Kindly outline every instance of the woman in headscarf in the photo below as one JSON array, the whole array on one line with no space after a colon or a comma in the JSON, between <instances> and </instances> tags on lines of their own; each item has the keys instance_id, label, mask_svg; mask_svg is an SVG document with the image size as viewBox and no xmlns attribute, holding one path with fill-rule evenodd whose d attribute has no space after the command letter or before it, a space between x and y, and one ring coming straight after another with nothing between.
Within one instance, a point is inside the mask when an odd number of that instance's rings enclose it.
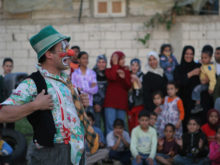
<instances>
[{"instance_id":1,"label":"woman in headscarf","mask_svg":"<svg viewBox=\"0 0 220 165\"><path fill-rule=\"evenodd\" d=\"M112 54L112 56L110 61L111 67L111 68L106 69L105 73L108 81L108 84L104 103L105 111L106 132L108 133L113 130L113 126L114 120L118 118L123 120L124 121L125 120L126 112L128 109L128 91L131 87L131 80L130 73L128 69L125 65L125 55L122 51L117 51Z\"/></svg>"},{"instance_id":2,"label":"woman in headscarf","mask_svg":"<svg viewBox=\"0 0 220 165\"><path fill-rule=\"evenodd\" d=\"M95 116L94 114L95 120L95 126L98 126L96 127L101 128L101 117L104 116L103 111L102 112L104 101L107 84L107 79L105 75L105 72L107 64L107 59L105 55L103 53L101 56L100 54L97 58L95 67L92 69L95 71L96 75L98 88L98 92L94 95L93 96L93 101Z\"/></svg>"},{"instance_id":3,"label":"woman in headscarf","mask_svg":"<svg viewBox=\"0 0 220 165\"><path fill-rule=\"evenodd\" d=\"M182 99L185 111L185 117L183 123L183 125L186 131L186 122L189 120L190 114L191 109L194 107L194 102L192 99L192 92L195 86L199 84L200 84L199 73L200 75L200 68L201 64L197 63L194 62L194 56L195 52L193 47L191 46L185 46L183 49L180 65L177 66L174 72L174 79L177 84L179 88L179 95L181 98Z\"/></svg>"},{"instance_id":4,"label":"woman in headscarf","mask_svg":"<svg viewBox=\"0 0 220 165\"><path fill-rule=\"evenodd\" d=\"M138 116L140 111L144 109L143 102L143 91L142 87L143 73L141 70L141 62L139 59L135 58L130 61L131 78L132 86L132 87L129 91L129 95L128 100L129 104L128 119L129 131L131 134L132 129L138 125Z\"/></svg>"},{"instance_id":5,"label":"woman in headscarf","mask_svg":"<svg viewBox=\"0 0 220 165\"><path fill-rule=\"evenodd\" d=\"M166 92L166 89L167 79L166 79L162 68L160 67L159 62L159 58L158 54L154 51L152 51L147 54L147 62L146 69L147 71L143 78L143 90L144 106L145 110L152 112L156 107L153 102L152 96L154 92L159 91L161 91L165 96Z\"/></svg>"}]
</instances>

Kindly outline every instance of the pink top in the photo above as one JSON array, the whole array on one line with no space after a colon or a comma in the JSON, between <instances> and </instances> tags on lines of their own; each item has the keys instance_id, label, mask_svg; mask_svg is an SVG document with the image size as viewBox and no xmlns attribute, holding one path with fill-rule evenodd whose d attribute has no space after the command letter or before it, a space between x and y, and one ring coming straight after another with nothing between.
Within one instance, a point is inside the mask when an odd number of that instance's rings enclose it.
<instances>
[{"instance_id":1,"label":"pink top","mask_svg":"<svg viewBox=\"0 0 220 165\"><path fill-rule=\"evenodd\" d=\"M210 144L210 148L209 159L211 160L212 164L213 165L220 165L220 144L217 143L217 142L213 142Z\"/></svg>"}]
</instances>

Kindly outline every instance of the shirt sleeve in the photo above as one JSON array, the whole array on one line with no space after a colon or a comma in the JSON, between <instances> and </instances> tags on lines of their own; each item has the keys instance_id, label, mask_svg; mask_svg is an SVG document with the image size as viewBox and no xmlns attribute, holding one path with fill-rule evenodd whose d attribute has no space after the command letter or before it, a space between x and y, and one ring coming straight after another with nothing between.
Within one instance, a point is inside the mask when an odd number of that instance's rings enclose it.
<instances>
[{"instance_id":1,"label":"shirt sleeve","mask_svg":"<svg viewBox=\"0 0 220 165\"><path fill-rule=\"evenodd\" d=\"M97 82L96 75L94 71L89 72L91 73L90 77L91 75L91 82L89 82L89 87L90 88L84 89L83 90L83 91L89 94L92 94L93 95L97 93L98 91L98 87ZM90 86L90 84L92 84L93 83L97 84L93 87Z\"/></svg>"},{"instance_id":2,"label":"shirt sleeve","mask_svg":"<svg viewBox=\"0 0 220 165\"><path fill-rule=\"evenodd\" d=\"M110 132L107 136L106 140L107 138L107 147L113 147L115 143L113 137L113 132Z\"/></svg>"},{"instance_id":3,"label":"shirt sleeve","mask_svg":"<svg viewBox=\"0 0 220 165\"><path fill-rule=\"evenodd\" d=\"M130 144L130 137L128 133L128 132L125 131L124 133L124 137L126 141Z\"/></svg>"},{"instance_id":4,"label":"shirt sleeve","mask_svg":"<svg viewBox=\"0 0 220 165\"><path fill-rule=\"evenodd\" d=\"M155 158L157 149L157 137L156 130L152 128L152 140L151 151L149 157L153 159Z\"/></svg>"},{"instance_id":5,"label":"shirt sleeve","mask_svg":"<svg viewBox=\"0 0 220 165\"><path fill-rule=\"evenodd\" d=\"M12 91L12 93L9 98L4 101L1 105L22 105L31 102L37 95L37 89L35 84L33 80L31 79L27 79L23 81L22 81L16 89Z\"/></svg>"},{"instance_id":6,"label":"shirt sleeve","mask_svg":"<svg viewBox=\"0 0 220 165\"><path fill-rule=\"evenodd\" d=\"M209 65L208 67L208 71L209 71L206 75L208 76L209 80L209 90L212 90L213 91L215 87L216 83L216 73L215 66L213 65Z\"/></svg>"},{"instance_id":7,"label":"shirt sleeve","mask_svg":"<svg viewBox=\"0 0 220 165\"><path fill-rule=\"evenodd\" d=\"M183 103L181 99L180 98L177 102L177 106L180 113L180 117L179 115L180 120L183 120L184 118L184 108Z\"/></svg>"},{"instance_id":8,"label":"shirt sleeve","mask_svg":"<svg viewBox=\"0 0 220 165\"><path fill-rule=\"evenodd\" d=\"M136 158L137 155L138 157L139 152L138 154L137 148L138 140L137 135L138 135L135 128L134 130L133 128L131 136L131 142L130 149L133 157Z\"/></svg>"},{"instance_id":9,"label":"shirt sleeve","mask_svg":"<svg viewBox=\"0 0 220 165\"><path fill-rule=\"evenodd\" d=\"M107 78L107 79L112 80L116 80L118 77L117 71L119 67L118 65L114 65L110 68L106 69L105 74Z\"/></svg>"}]
</instances>

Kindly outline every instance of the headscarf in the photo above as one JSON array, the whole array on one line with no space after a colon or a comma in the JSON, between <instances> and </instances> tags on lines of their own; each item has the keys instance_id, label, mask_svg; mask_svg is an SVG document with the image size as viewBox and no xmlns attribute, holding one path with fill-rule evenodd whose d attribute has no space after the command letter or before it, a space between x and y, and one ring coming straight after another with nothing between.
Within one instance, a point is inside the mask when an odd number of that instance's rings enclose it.
<instances>
[{"instance_id":1,"label":"headscarf","mask_svg":"<svg viewBox=\"0 0 220 165\"><path fill-rule=\"evenodd\" d=\"M180 65L183 70L187 73L195 68L195 66L194 68L195 64L194 59L189 63L185 61L184 57L187 50L190 49L192 50L194 56L195 52L194 47L193 47L189 45L188 45L184 47L183 50L182 54L181 61Z\"/></svg>"},{"instance_id":2,"label":"headscarf","mask_svg":"<svg viewBox=\"0 0 220 165\"><path fill-rule=\"evenodd\" d=\"M164 71L163 70L160 66L159 63L159 58L158 54L154 51L152 51L148 53L147 56L147 57L146 71L148 71L145 73L151 72L157 74L161 76L163 76ZM158 62L157 68L155 69L152 68L149 64L149 59L151 56L155 57Z\"/></svg>"},{"instance_id":3,"label":"headscarf","mask_svg":"<svg viewBox=\"0 0 220 165\"><path fill-rule=\"evenodd\" d=\"M119 51L116 51L112 54L111 59L111 63L110 61L111 66L113 66L112 59L113 55L115 55L115 53L118 57L118 63L119 65L119 61L124 57L125 57L125 54L123 52Z\"/></svg>"},{"instance_id":4,"label":"headscarf","mask_svg":"<svg viewBox=\"0 0 220 165\"><path fill-rule=\"evenodd\" d=\"M105 71L105 70L100 71L97 66L98 61L100 60L104 60L106 63L107 65L107 59L105 55L106 54L102 54L98 56L96 60L96 64L93 69L96 73L97 75L97 81L105 81L106 80Z\"/></svg>"},{"instance_id":5,"label":"headscarf","mask_svg":"<svg viewBox=\"0 0 220 165\"><path fill-rule=\"evenodd\" d=\"M130 61L130 65L134 64L132 63L137 63L139 66L138 72L135 74L139 77L143 74L141 70L141 61L137 58L135 58Z\"/></svg>"},{"instance_id":6,"label":"headscarf","mask_svg":"<svg viewBox=\"0 0 220 165\"><path fill-rule=\"evenodd\" d=\"M219 112L215 109L210 109L207 114L207 118L208 124L209 125L211 129L216 130L217 127L220 123L220 116ZM211 113L215 112L216 112L218 116L218 120L216 124L214 124L214 125L209 122L209 118L211 114Z\"/></svg>"}]
</instances>

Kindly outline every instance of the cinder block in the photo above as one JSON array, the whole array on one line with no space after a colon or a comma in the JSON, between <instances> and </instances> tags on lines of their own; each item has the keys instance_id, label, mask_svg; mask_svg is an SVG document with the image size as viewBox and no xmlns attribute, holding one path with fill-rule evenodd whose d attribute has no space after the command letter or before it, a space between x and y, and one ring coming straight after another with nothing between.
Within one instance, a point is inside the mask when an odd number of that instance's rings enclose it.
<instances>
[{"instance_id":1,"label":"cinder block","mask_svg":"<svg viewBox=\"0 0 220 165\"><path fill-rule=\"evenodd\" d=\"M75 36L74 38L76 42L79 41L87 41L89 37L88 35L89 34L85 32L83 33L79 32L81 33L75 33L74 37Z\"/></svg>"},{"instance_id":2,"label":"cinder block","mask_svg":"<svg viewBox=\"0 0 220 165\"><path fill-rule=\"evenodd\" d=\"M117 40L121 39L121 33L119 32L106 32L105 35L105 39L110 40Z\"/></svg>"},{"instance_id":3,"label":"cinder block","mask_svg":"<svg viewBox=\"0 0 220 165\"><path fill-rule=\"evenodd\" d=\"M102 48L115 48L115 41L100 41L101 47Z\"/></svg>"},{"instance_id":4,"label":"cinder block","mask_svg":"<svg viewBox=\"0 0 220 165\"><path fill-rule=\"evenodd\" d=\"M131 48L131 40L117 40L116 43L116 48L121 48L119 49L127 48Z\"/></svg>"},{"instance_id":5,"label":"cinder block","mask_svg":"<svg viewBox=\"0 0 220 165\"><path fill-rule=\"evenodd\" d=\"M131 29L131 24L129 23L119 23L117 24L116 25L116 31L130 31Z\"/></svg>"},{"instance_id":6,"label":"cinder block","mask_svg":"<svg viewBox=\"0 0 220 165\"><path fill-rule=\"evenodd\" d=\"M133 32L132 31L128 32L122 32L122 39L126 39L127 41L127 39L132 40L137 39L137 32Z\"/></svg>"},{"instance_id":7,"label":"cinder block","mask_svg":"<svg viewBox=\"0 0 220 165\"><path fill-rule=\"evenodd\" d=\"M99 41L85 41L85 49L92 49L99 48Z\"/></svg>"}]
</instances>

